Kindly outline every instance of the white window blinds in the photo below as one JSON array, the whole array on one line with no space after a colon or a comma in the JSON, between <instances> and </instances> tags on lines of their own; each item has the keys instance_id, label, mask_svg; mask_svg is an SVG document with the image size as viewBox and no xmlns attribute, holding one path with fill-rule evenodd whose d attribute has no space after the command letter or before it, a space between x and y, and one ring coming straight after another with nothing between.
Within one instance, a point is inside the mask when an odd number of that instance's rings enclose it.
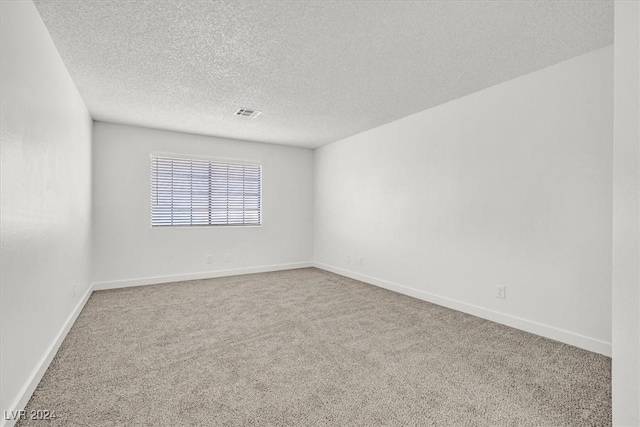
<instances>
[{"instance_id":1,"label":"white window blinds","mask_svg":"<svg viewBox=\"0 0 640 427\"><path fill-rule=\"evenodd\" d=\"M261 225L261 166L253 164L229 163L230 162L155 156L151 156L151 226L170 226Z\"/></svg>"}]
</instances>

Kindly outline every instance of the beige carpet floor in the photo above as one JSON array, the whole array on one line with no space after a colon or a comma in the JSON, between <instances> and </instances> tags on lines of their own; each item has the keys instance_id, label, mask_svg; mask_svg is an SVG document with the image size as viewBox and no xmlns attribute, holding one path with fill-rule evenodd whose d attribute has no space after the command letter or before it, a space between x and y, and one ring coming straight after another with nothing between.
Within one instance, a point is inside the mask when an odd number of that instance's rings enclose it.
<instances>
[{"instance_id":1,"label":"beige carpet floor","mask_svg":"<svg viewBox=\"0 0 640 427\"><path fill-rule=\"evenodd\" d=\"M54 422L22 421L19 426L178 426L182 425L315 426L372 426L376 425L433 426L603 426L611 425L610 358L313 268L95 292L76 321L26 408L55 410L57 417Z\"/></svg>"}]
</instances>

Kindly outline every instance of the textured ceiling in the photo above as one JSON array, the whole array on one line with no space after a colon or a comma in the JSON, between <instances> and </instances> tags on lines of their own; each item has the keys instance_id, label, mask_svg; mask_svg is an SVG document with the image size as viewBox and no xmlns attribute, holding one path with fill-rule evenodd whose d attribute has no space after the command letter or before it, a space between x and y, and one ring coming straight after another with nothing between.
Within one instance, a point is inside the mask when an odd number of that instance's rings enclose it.
<instances>
[{"instance_id":1,"label":"textured ceiling","mask_svg":"<svg viewBox=\"0 0 640 427\"><path fill-rule=\"evenodd\" d=\"M530 1L375 2L371 1L293 2L119 1L34 1L68 69L94 118L98 120L240 139L308 147L317 147L613 43L613 1ZM233 115L242 107L261 110L263 114L253 120Z\"/></svg>"}]
</instances>

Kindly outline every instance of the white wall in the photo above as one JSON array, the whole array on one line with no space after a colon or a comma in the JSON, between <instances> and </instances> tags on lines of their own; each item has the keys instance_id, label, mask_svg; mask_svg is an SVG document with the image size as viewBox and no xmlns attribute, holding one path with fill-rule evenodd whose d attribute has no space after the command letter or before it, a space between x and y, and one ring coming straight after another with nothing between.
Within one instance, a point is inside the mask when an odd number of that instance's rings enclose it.
<instances>
[{"instance_id":1,"label":"white wall","mask_svg":"<svg viewBox=\"0 0 640 427\"><path fill-rule=\"evenodd\" d=\"M92 121L33 3L2 1L1 8L1 212L1 411L14 410L25 404L60 342L60 334L73 320L72 315L84 300L90 285L90 183L91 137Z\"/></svg>"},{"instance_id":2,"label":"white wall","mask_svg":"<svg viewBox=\"0 0 640 427\"><path fill-rule=\"evenodd\" d=\"M224 139L97 122L94 126L93 156L94 238L93 279L97 288L143 284L244 272L293 267L312 261L313 221L313 150ZM150 227L150 155L154 152L246 160L263 163L263 225L259 227ZM207 265L207 255L212 255L212 263ZM230 253L230 260L226 262L224 256Z\"/></svg>"},{"instance_id":3,"label":"white wall","mask_svg":"<svg viewBox=\"0 0 640 427\"><path fill-rule=\"evenodd\" d=\"M615 5L615 102L613 175L614 179L613 208L613 333L612 344L613 362L612 369L613 425L618 426L640 426L640 195L640 3L618 1Z\"/></svg>"},{"instance_id":4,"label":"white wall","mask_svg":"<svg viewBox=\"0 0 640 427\"><path fill-rule=\"evenodd\" d=\"M316 151L315 258L319 266L402 292L606 354L610 352L611 326L611 303L613 48L609 46L320 148ZM507 285L507 298L503 300L495 297L497 285Z\"/></svg>"}]
</instances>

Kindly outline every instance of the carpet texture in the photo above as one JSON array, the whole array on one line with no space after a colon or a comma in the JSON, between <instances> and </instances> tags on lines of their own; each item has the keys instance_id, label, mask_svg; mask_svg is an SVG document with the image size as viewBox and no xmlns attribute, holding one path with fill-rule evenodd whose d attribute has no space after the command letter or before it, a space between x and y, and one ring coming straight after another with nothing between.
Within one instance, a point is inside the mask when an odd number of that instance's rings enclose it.
<instances>
[{"instance_id":1,"label":"carpet texture","mask_svg":"<svg viewBox=\"0 0 640 427\"><path fill-rule=\"evenodd\" d=\"M385 425L428 426L611 426L610 358L320 270L314 268L93 292L28 404L27 410L53 409L58 417L52 422L20 421L18 426L178 426L183 425L360 426Z\"/></svg>"}]
</instances>

